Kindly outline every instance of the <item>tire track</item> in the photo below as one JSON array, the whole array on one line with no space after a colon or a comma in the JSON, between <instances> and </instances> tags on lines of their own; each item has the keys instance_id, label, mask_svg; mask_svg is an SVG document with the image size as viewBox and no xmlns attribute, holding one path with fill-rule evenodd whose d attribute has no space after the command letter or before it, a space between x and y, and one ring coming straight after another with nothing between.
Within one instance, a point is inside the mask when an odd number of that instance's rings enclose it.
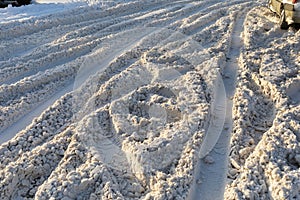
<instances>
[{"instance_id":1,"label":"tire track","mask_svg":"<svg viewBox=\"0 0 300 200\"><path fill-rule=\"evenodd\" d=\"M40 62L44 63L44 67L39 67L38 71L50 69L57 65L59 61L55 61L55 57L61 59L65 53L65 50L57 53L53 54L54 58L42 57L47 53L57 51L60 47L60 43L64 42L64 48L72 49L76 45L84 44L82 48L89 52L91 47L92 48L96 47L103 40L96 38L101 38L113 33L113 29L118 30L122 27L130 28L130 26L126 26L126 24L135 24L136 26L136 20L142 19L141 16L145 16L150 19L153 14L149 15L155 9L151 9L151 10L134 17L132 20L130 20L131 16L129 18L125 18L126 23L125 25L123 22L115 24L108 21L109 26L105 28L99 33L91 37L92 34L98 32L99 28L96 29L91 32L89 31L85 32L79 31L84 35L72 34L70 36L66 35L62 38L64 40L58 40L59 43L56 45L46 45L46 48L42 47L39 47L40 50L36 49L33 53L27 56L26 55L27 59L36 59L41 58L40 61L38 60L34 62L41 63ZM33 75L36 71L28 71L22 75L18 76L13 79L9 81L5 81L4 83L9 84L21 79L25 78L26 76ZM158 9L154 15L159 16L164 16L166 12L170 13L170 10L165 10L165 7L163 13L159 13ZM97 22L101 20L94 20L95 24L90 25L83 28L93 29L93 27L98 26ZM67 62L78 56L78 54L68 58L63 62ZM8 77L9 72L4 70L2 72ZM81 38L79 43L72 39L76 38ZM24 60L17 59L19 63L24 63ZM11 66L3 66L11 70ZM179 10L183 13L186 13L186 10ZM13 75L15 76L18 74L13 72ZM79 51L79 56L83 53ZM33 64L27 63L25 65L31 65ZM18 66L17 69L22 67L23 66ZM92 44L88 43L93 40ZM174 12L178 12L176 8ZM170 9L174 8L173 5ZM100 22L100 28L102 23ZM69 38L66 40L63 38ZM33 54L36 57L32 57ZM18 115L18 118L22 116ZM175 18L177 21L179 20Z\"/></svg>"},{"instance_id":2,"label":"tire track","mask_svg":"<svg viewBox=\"0 0 300 200\"><path fill-rule=\"evenodd\" d=\"M247 22L244 33L245 45L240 59L241 63L239 73L239 85L234 100L234 110L235 115L230 157L229 176L230 180L226 189L226 199L298 199L299 190L296 188L297 182L293 179L300 174L294 170L300 165L295 161L295 155L299 148L298 145L292 147L291 144L298 143L298 132L297 130L299 118L297 120L297 104L290 101L286 93L290 84L299 77L299 73L298 60L292 52L297 50L299 46L298 33L293 30L283 31L277 26L276 19L265 6L253 8L247 15ZM286 177L288 176L289 180L284 178L279 179L276 177ZM285 120L283 116L288 116Z\"/></svg>"},{"instance_id":3,"label":"tire track","mask_svg":"<svg viewBox=\"0 0 300 200\"><path fill-rule=\"evenodd\" d=\"M200 151L200 159L197 166L193 184L190 193L189 199L199 199L208 200L213 199L220 200L224 199L224 194L225 190L228 166L228 159L230 147L230 137L232 129L232 99L235 93L236 81L236 77L238 66L238 62L240 51L243 46L241 35L243 31L243 25L245 18L245 13L248 9L244 9L244 11L235 14L235 24L231 31L231 42L227 56L229 60L225 64L222 74L223 74L222 84L223 86L219 88L220 91L215 91L219 95L225 95L225 97L217 97L219 100L223 98L224 102L215 102L219 104L215 106L215 113L221 112L224 116L224 121L222 118L222 114L216 115L216 118L209 121L214 125L208 132L217 136L218 137L211 137L206 143L213 145L203 152ZM219 134L215 131L222 132ZM220 92L224 90L224 92Z\"/></svg>"},{"instance_id":4,"label":"tire track","mask_svg":"<svg viewBox=\"0 0 300 200\"><path fill-rule=\"evenodd\" d=\"M46 18L25 21L18 30L9 37L5 28L10 29L13 25L4 24L0 37L5 39L16 36L24 36L11 41L15 42L2 57L0 64L3 74L0 90L0 102L2 111L8 110L22 119L13 118L3 133L9 136L7 140L19 132L16 137L0 146L0 153L5 157L0 165L0 176L3 180L0 185L1 196L13 199L19 197L55 199L62 197L99 199L103 197L109 199L134 199L141 198L166 199L185 198L192 187L189 199L223 199L225 188L228 162L230 134L232 130L232 98L235 94L236 76L241 48L253 42L253 35L245 36L250 42L242 42L240 38L247 9L256 3L243 0L227 1L215 0L207 2L201 1L137 1L117 5L102 11L95 8L84 8L72 19L66 15L76 13L77 9L67 12L53 15L53 22L46 23ZM138 37L133 47L129 43L126 51L115 52L105 60L100 57L106 55L100 47L105 40L116 37L123 31L134 30L139 26L162 27L183 33L203 48L197 49L198 56L208 53L212 56L193 66L185 66L191 52L186 52L180 40L172 34L160 35L176 42L165 45L172 48L180 47L180 52L187 56L180 59L165 49L149 48L157 38L148 39L148 43ZM208 61L216 62L222 76L218 81L224 81L225 88L219 83L213 92L203 76ZM86 76L79 81L78 86L84 83L87 87L80 91L68 93L79 69L80 65L95 65L96 69L86 68ZM152 85L152 75L157 80L166 75L172 67L177 70L175 74L181 79L175 85L167 82ZM123 158L112 162L102 157L111 152L111 146ZM298 98L293 92L298 85L295 79L287 92L292 102ZM19 49L20 58L10 58L9 52L13 52L18 43L29 46ZM205 136L204 127L208 120L200 117L201 113L211 114L210 127ZM22 101L30 98L31 94L38 95L32 99L32 107L24 107ZM47 93L44 89L64 78L59 86ZM291 167L295 166L295 159L292 154L289 159ZM7 114L0 113L0 122L6 118ZM31 34L40 38L29 42ZM86 83L87 77L92 74L97 74ZM167 119L162 119L165 115L157 109L166 111ZM93 126L94 120L100 123L101 127ZM193 100L191 107L183 102ZM160 153L161 149L166 150L171 155ZM44 34L50 35L44 40L40 39ZM37 163L41 170L31 167ZM187 124L179 125L187 117ZM198 152L201 160L196 165ZM217 99L212 105L208 105L212 99ZM30 27L24 27L31 22L35 23ZM256 78L255 83L260 85L260 79ZM79 122L74 122L74 112ZM91 61L84 62L84 58L91 58ZM156 157L163 162L156 163ZM134 79L140 75L144 79ZM136 131L126 131L129 127ZM25 166L24 170L19 170L20 166ZM268 59L264 57L264 61L268 64ZM153 104L158 106L150 110ZM153 65L160 69L155 71ZM12 110L21 107L17 112ZM148 126L149 130L141 131ZM284 50L278 55L283 56ZM241 12L236 11L245 7ZM42 64L35 64L33 60ZM58 147L62 141L62 148ZM226 102L221 101L226 97ZM264 103L264 98L259 103ZM126 78L134 82L128 82ZM8 46L9 42L3 44Z\"/></svg>"},{"instance_id":5,"label":"tire track","mask_svg":"<svg viewBox=\"0 0 300 200\"><path fill-rule=\"evenodd\" d=\"M63 41L63 47L60 43L52 45L46 45L46 47L40 47L35 53L29 55L25 59L15 59L19 61L15 62L14 63L11 59L5 66L5 62L2 66L4 68L0 70L0 82L5 83L11 83L11 81L8 82L7 80L18 77L18 79L22 79L27 75L31 75L31 73L24 75L19 75L28 71L32 68L42 68L47 69L51 68L58 63L65 62L69 60L62 60L66 57L70 59L84 55L100 44L103 38L126 27L126 29L132 28L132 24L136 25L142 23L147 20L153 17L147 13L131 19L126 19L125 22L120 21L119 23L107 23L110 24L108 27L102 26L101 27L102 21L98 29L92 31L88 31L89 34L93 34L95 36L91 37L85 34L81 35L82 30L79 30L80 36L72 33L76 40L71 39L68 41ZM162 8L163 13L169 12L164 8ZM98 34L94 34L100 30L102 31ZM146 15L145 19L140 17ZM91 26L98 26L98 24L94 24ZM49 55L49 52L53 52L53 53ZM67 39L69 37L66 35ZM156 13L153 14L157 15Z\"/></svg>"},{"instance_id":6,"label":"tire track","mask_svg":"<svg viewBox=\"0 0 300 200\"><path fill-rule=\"evenodd\" d=\"M6 96L12 92L13 90L15 94L17 91L22 91L21 93L19 92L17 96L15 95L10 95L10 99L6 104L10 105L7 108L3 107L4 112L10 112L14 107L18 107L22 104L23 104L24 99L28 99L27 95L31 96L25 92L30 90L30 88L35 88L36 86L28 88L24 90L24 86L20 88L19 84L23 82L20 80L15 84L11 85L8 87L2 87L2 93L5 94L6 92ZM23 108L18 111L19 112L14 112L12 116L6 117L5 121L1 121L6 125L1 127L3 128L1 129L6 128L14 122L21 118L24 114L28 113L29 111L33 109L32 105L31 105L24 110ZM57 96L54 94L60 90L52 91L51 93L48 89L47 96L43 96L37 95L36 94L34 98L30 98L31 104L36 101L36 105L40 104L41 102L45 101L48 96ZM53 76L52 79L58 79L54 75L55 70L52 70L53 66L46 66L44 69L48 69L47 70L44 74L48 75ZM32 73L29 71L21 76L14 78L16 80L25 78L26 76L30 75L34 75L35 71L32 71ZM112 34L112 32L108 30L104 29L105 34L101 34L101 36L105 35ZM46 63L48 59L49 60L52 65L55 66L54 62L58 62L51 59L46 58ZM95 41L97 42L91 48L96 47L98 43L102 41L102 39L99 39ZM73 69L73 74L69 74L69 77L74 77L76 73L76 66L75 68L75 72ZM43 49L41 48L42 52L49 52L49 48ZM76 62L67 63L67 65L76 65L77 60ZM122 24L112 25L115 26L121 27L125 25L121 23ZM93 38L98 38L99 34L92 38L88 38L89 40L93 40ZM71 59L76 57L77 56L73 56L68 58L69 61L73 60ZM57 57L61 57L60 53L56 54L53 54ZM12 83L15 81L13 80L9 81L4 82L7 83ZM67 42L66 46L72 48L73 44L69 46ZM50 49L53 48L54 50L58 48L54 47L56 46L52 47L50 45ZM36 93L38 93L39 89L34 89ZM151 18L151 15L146 14L148 18ZM57 66L63 68L66 66L64 65L60 65L62 66ZM86 49L89 51L90 45L86 44L89 48ZM67 79L63 82L67 82L71 80ZM8 99L3 98L2 101L4 101L8 100ZM4 73L6 75L8 74L5 70ZM42 75L39 71L38 76ZM43 70L43 67L38 69ZM48 83L52 81L49 80L48 78ZM18 75L15 73L13 73L13 75ZM165 14L168 11L164 11ZM135 21L131 22L129 23L134 23ZM7 134L7 131L5 131L5 134ZM27 56L31 59L32 57ZM71 39L71 43L73 43L72 41ZM5 115L5 113L1 114ZM25 124L24 122L21 124ZM18 66L21 67L22 69L22 66ZM61 52L64 53L64 51ZM33 91L30 92L33 93ZM144 15L139 15L142 16ZM39 61L34 61L37 62ZM30 77L29 80L31 79ZM38 83L37 81L36 84ZM24 96L21 95L23 94Z\"/></svg>"}]
</instances>

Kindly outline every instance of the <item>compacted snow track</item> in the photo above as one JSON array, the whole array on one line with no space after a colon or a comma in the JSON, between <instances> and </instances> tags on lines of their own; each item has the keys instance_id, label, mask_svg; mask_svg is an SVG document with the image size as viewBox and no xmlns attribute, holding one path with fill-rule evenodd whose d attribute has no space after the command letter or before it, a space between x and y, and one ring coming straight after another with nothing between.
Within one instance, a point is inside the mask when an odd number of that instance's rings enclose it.
<instances>
[{"instance_id":1,"label":"compacted snow track","mask_svg":"<svg viewBox=\"0 0 300 200\"><path fill-rule=\"evenodd\" d=\"M235 15L235 21L231 33L231 41L226 58L226 62L222 72L223 76L219 78L223 81L217 87L217 93L215 105L215 114L212 112L213 119L210 119L210 124L216 128L209 127L208 132L213 135L214 133L218 137L213 137L206 143L202 144L202 149L208 143L213 144L209 151L202 154L200 153L200 158L194 178L194 186L190 195L190 199L201 199L205 200L216 199L224 200L224 192L227 181L228 165L228 159L230 143L230 139L232 128L232 107L233 105L232 100L235 92L236 84L236 78L239 61L240 52L243 46L242 36L246 10L246 9Z\"/></svg>"},{"instance_id":2,"label":"compacted snow track","mask_svg":"<svg viewBox=\"0 0 300 200\"><path fill-rule=\"evenodd\" d=\"M297 93L299 85L299 58L293 52L299 53L299 31L280 31L275 23L277 18L258 1L235 0L231 1L216 0L208 1L135 0L109 2L87 6L82 3L64 10L58 5L57 12L37 16L28 14L23 18L0 21L0 133L1 140L0 153L0 199L187 199L220 199L225 195L225 199L274 198L297 197L296 182L281 178L288 173L290 177L297 177L300 152L298 143L299 137L299 99ZM277 130L285 130L284 136L272 137ZM31 5L25 8L15 8L27 10L41 5ZM286 148L277 146L278 141L287 144ZM258 170L261 176L253 175ZM277 185L278 177L283 180Z\"/></svg>"}]
</instances>

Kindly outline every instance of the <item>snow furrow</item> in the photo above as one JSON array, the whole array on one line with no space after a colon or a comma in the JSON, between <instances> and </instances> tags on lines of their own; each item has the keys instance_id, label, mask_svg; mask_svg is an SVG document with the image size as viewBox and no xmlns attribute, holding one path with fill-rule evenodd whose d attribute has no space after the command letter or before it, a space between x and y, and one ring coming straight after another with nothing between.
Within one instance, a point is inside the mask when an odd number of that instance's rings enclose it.
<instances>
[{"instance_id":1,"label":"snow furrow","mask_svg":"<svg viewBox=\"0 0 300 200\"><path fill-rule=\"evenodd\" d=\"M234 0L195 1L191 0L148 0L92 1L81 3L47 4L49 9L43 12L47 5L34 4L18 8L9 8L0 10L0 179L0 199L129 199L272 199L299 198L296 177L299 177L299 91L299 30L281 31L275 23L278 19L260 1Z\"/></svg>"}]
</instances>

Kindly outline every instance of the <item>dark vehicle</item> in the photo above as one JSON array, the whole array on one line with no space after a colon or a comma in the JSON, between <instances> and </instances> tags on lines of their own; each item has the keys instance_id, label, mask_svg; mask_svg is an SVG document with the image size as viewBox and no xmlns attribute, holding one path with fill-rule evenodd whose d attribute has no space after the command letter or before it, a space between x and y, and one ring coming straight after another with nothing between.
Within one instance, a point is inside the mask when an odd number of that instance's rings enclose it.
<instances>
[{"instance_id":1,"label":"dark vehicle","mask_svg":"<svg viewBox=\"0 0 300 200\"><path fill-rule=\"evenodd\" d=\"M300 4L299 0L268 0L269 8L274 12L278 14L280 18L279 23L281 29L288 29L289 25L296 23L300 23Z\"/></svg>"},{"instance_id":2,"label":"dark vehicle","mask_svg":"<svg viewBox=\"0 0 300 200\"><path fill-rule=\"evenodd\" d=\"M31 3L31 0L0 0L0 8L4 8L8 6L10 4L13 6L18 6L27 5Z\"/></svg>"}]
</instances>

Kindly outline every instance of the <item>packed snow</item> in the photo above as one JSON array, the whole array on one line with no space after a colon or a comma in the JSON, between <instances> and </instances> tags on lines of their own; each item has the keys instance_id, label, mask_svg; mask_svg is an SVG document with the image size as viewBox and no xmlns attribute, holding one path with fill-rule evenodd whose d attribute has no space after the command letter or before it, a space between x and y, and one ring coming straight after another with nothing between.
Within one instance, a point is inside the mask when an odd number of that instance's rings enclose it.
<instances>
[{"instance_id":1,"label":"packed snow","mask_svg":"<svg viewBox=\"0 0 300 200\"><path fill-rule=\"evenodd\" d=\"M178 1L168 0L122 0L108 1L86 0L37 0L26 6L0 9L0 200L23 199L127 199L209 199L300 199L300 52L300 32L296 26L287 30L281 30L277 24L279 17L267 8L267 1L245 0Z\"/></svg>"}]
</instances>

